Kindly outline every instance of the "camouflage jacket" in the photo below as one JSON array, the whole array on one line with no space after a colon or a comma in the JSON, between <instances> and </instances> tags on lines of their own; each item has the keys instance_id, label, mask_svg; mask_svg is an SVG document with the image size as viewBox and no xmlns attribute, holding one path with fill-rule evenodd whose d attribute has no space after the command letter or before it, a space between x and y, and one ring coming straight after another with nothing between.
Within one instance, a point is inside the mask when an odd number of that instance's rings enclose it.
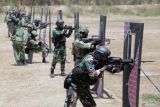
<instances>
[{"instance_id":1,"label":"camouflage jacket","mask_svg":"<svg viewBox=\"0 0 160 107\"><path fill-rule=\"evenodd\" d=\"M55 47L60 47L61 45L65 45L66 40L66 36L68 39L68 36L69 38L72 32L70 30L64 29L60 30L57 28L55 28L52 32L52 42L53 42Z\"/></svg>"},{"instance_id":2,"label":"camouflage jacket","mask_svg":"<svg viewBox=\"0 0 160 107\"><path fill-rule=\"evenodd\" d=\"M92 43L85 43L82 41L78 39L77 38L73 44L73 47L72 54L75 55L76 58L81 59L87 54L91 51L89 50L92 50L93 46L92 48Z\"/></svg>"},{"instance_id":3,"label":"camouflage jacket","mask_svg":"<svg viewBox=\"0 0 160 107\"><path fill-rule=\"evenodd\" d=\"M20 27L22 28L17 29L15 36L11 38L12 41L16 43L20 43L21 44L26 45L29 37L30 37L30 33L28 32L26 28Z\"/></svg>"}]
</instances>

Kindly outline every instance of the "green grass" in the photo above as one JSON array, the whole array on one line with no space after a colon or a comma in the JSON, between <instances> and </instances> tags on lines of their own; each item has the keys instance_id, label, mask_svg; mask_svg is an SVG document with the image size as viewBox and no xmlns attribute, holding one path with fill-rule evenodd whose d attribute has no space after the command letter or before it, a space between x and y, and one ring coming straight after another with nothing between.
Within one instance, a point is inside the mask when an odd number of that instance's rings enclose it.
<instances>
[{"instance_id":1,"label":"green grass","mask_svg":"<svg viewBox=\"0 0 160 107\"><path fill-rule=\"evenodd\" d=\"M147 103L152 104L160 104L160 95L156 95L148 94L143 94L142 96L142 100Z\"/></svg>"},{"instance_id":2,"label":"green grass","mask_svg":"<svg viewBox=\"0 0 160 107\"><path fill-rule=\"evenodd\" d=\"M67 18L73 18L73 14L72 11L69 10L65 10L63 13L63 15Z\"/></svg>"},{"instance_id":3,"label":"green grass","mask_svg":"<svg viewBox=\"0 0 160 107\"><path fill-rule=\"evenodd\" d=\"M67 7L72 11L70 12L74 12L78 11L81 14L87 15L90 14L95 14L100 15L98 14L105 15L125 15L140 16L160 16L160 5L153 5L152 7L148 6L149 7L145 6L135 6L137 5L133 6L115 6L103 5L99 6L95 5L90 5L92 6L73 6Z\"/></svg>"}]
</instances>

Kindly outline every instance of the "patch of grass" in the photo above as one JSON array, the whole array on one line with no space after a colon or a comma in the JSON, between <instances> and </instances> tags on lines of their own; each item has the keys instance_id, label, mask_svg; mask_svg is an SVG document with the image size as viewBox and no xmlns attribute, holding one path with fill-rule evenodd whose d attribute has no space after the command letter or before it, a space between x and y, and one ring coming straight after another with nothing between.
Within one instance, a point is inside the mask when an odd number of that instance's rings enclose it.
<instances>
[{"instance_id":1,"label":"patch of grass","mask_svg":"<svg viewBox=\"0 0 160 107\"><path fill-rule=\"evenodd\" d=\"M142 99L145 103L146 102L150 104L157 104L158 103L159 105L160 101L160 95L156 95L148 94L144 94L142 95Z\"/></svg>"},{"instance_id":2,"label":"patch of grass","mask_svg":"<svg viewBox=\"0 0 160 107\"><path fill-rule=\"evenodd\" d=\"M69 6L67 7L73 12L77 12L77 11L81 14L87 15L88 14L96 14L100 15L98 14L105 15L113 15L111 14L118 15L125 15L140 16L160 16L160 5L152 5L154 6L150 5L149 6L147 5L148 6L142 5L143 6L139 5L135 6L127 5L118 6L104 5L102 5L98 6L94 4L89 6L84 5L86 6L81 6L77 5Z\"/></svg>"},{"instance_id":3,"label":"patch of grass","mask_svg":"<svg viewBox=\"0 0 160 107\"><path fill-rule=\"evenodd\" d=\"M63 12L64 16L67 18L73 18L73 13L69 10L67 10Z\"/></svg>"},{"instance_id":4,"label":"patch of grass","mask_svg":"<svg viewBox=\"0 0 160 107\"><path fill-rule=\"evenodd\" d=\"M156 8L149 9L145 11L144 11L142 15L145 16L160 16L160 6L158 7L154 7Z\"/></svg>"}]
</instances>

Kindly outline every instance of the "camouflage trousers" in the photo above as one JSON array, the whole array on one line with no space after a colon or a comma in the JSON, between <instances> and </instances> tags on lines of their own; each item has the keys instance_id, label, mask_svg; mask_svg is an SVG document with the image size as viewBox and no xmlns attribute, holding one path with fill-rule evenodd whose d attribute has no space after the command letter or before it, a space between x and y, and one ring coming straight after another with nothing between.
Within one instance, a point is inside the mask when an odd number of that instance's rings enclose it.
<instances>
[{"instance_id":1,"label":"camouflage trousers","mask_svg":"<svg viewBox=\"0 0 160 107\"><path fill-rule=\"evenodd\" d=\"M47 57L47 49L46 49L42 47L36 47L38 48L33 48L29 50L28 54L28 58L27 62L30 63L32 63L33 58L33 54L36 53L42 52L42 59L46 57Z\"/></svg>"},{"instance_id":2,"label":"camouflage trousers","mask_svg":"<svg viewBox=\"0 0 160 107\"><path fill-rule=\"evenodd\" d=\"M58 62L60 62L61 66L61 73L64 73L65 72L65 68L66 54L66 47L64 46L59 47L61 48L56 48L54 49L53 58L51 66L51 74L54 74L54 70L57 63Z\"/></svg>"},{"instance_id":3,"label":"camouflage trousers","mask_svg":"<svg viewBox=\"0 0 160 107\"><path fill-rule=\"evenodd\" d=\"M16 31L16 26L12 24L7 24L8 28L8 35L12 34L11 35L11 36L15 36L14 35Z\"/></svg>"},{"instance_id":4,"label":"camouflage trousers","mask_svg":"<svg viewBox=\"0 0 160 107\"><path fill-rule=\"evenodd\" d=\"M25 61L25 53L23 49L25 48L23 48L24 46L19 42L13 42L13 46L12 44L13 48L14 55L16 62L22 61Z\"/></svg>"},{"instance_id":5,"label":"camouflage trousers","mask_svg":"<svg viewBox=\"0 0 160 107\"><path fill-rule=\"evenodd\" d=\"M96 107L96 104L92 96L88 87L83 88L85 87L77 87L73 84L71 82L72 87L71 85L67 90L67 94L65 102L64 107L76 107L77 103L77 101L79 98L81 102L83 106L84 107Z\"/></svg>"}]
</instances>

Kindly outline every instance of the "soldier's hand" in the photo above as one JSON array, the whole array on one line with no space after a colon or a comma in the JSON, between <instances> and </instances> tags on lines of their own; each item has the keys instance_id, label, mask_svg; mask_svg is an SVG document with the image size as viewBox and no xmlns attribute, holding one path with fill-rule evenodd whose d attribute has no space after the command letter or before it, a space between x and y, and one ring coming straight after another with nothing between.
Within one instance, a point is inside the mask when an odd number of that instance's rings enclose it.
<instances>
[{"instance_id":1,"label":"soldier's hand","mask_svg":"<svg viewBox=\"0 0 160 107\"><path fill-rule=\"evenodd\" d=\"M92 41L92 45L97 45L100 44L96 41Z\"/></svg>"},{"instance_id":2,"label":"soldier's hand","mask_svg":"<svg viewBox=\"0 0 160 107\"><path fill-rule=\"evenodd\" d=\"M42 42L41 41L37 44L40 46L42 46Z\"/></svg>"},{"instance_id":3,"label":"soldier's hand","mask_svg":"<svg viewBox=\"0 0 160 107\"><path fill-rule=\"evenodd\" d=\"M61 33L61 35L65 35L67 33L67 29L64 29Z\"/></svg>"},{"instance_id":4,"label":"soldier's hand","mask_svg":"<svg viewBox=\"0 0 160 107\"><path fill-rule=\"evenodd\" d=\"M104 72L106 70L106 66L103 66L100 70L99 68L100 72Z\"/></svg>"}]
</instances>

